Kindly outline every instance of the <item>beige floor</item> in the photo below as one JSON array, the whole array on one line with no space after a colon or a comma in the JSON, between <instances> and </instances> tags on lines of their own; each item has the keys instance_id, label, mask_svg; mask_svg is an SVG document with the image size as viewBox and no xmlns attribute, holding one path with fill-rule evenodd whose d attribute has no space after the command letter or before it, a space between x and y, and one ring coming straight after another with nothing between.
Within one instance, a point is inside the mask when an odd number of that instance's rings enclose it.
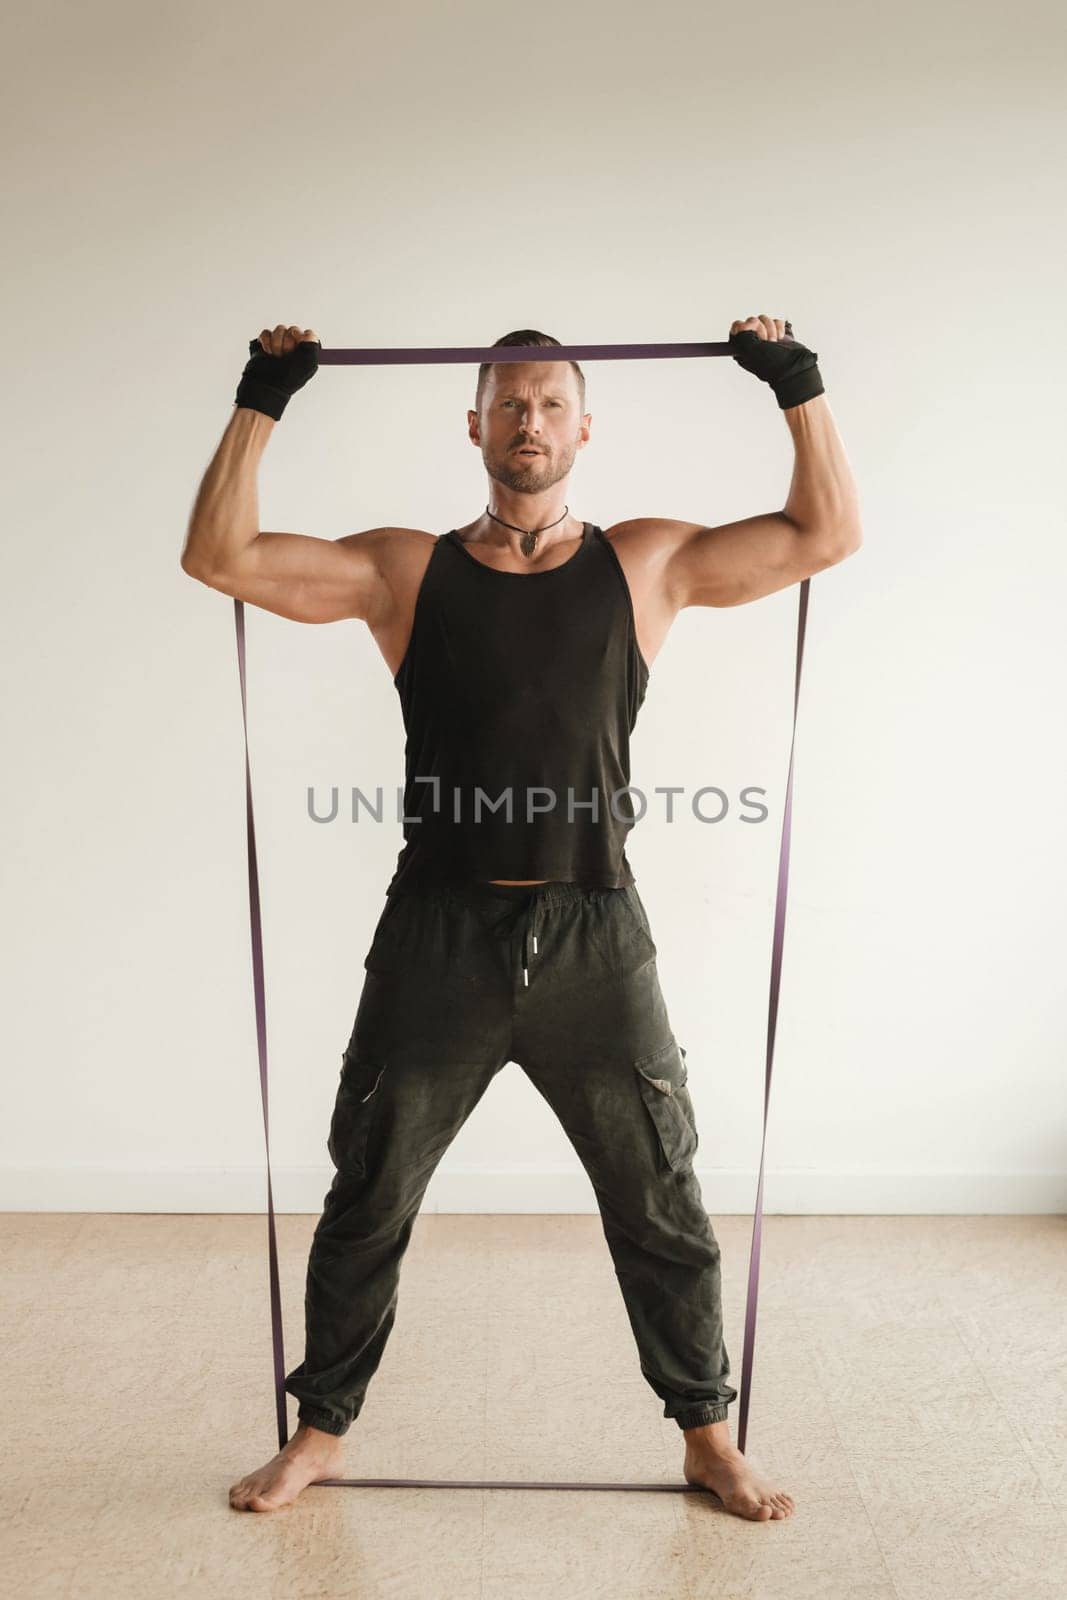
<instances>
[{"instance_id":1,"label":"beige floor","mask_svg":"<svg viewBox=\"0 0 1067 1600\"><path fill-rule=\"evenodd\" d=\"M310 1488L292 1508L263 1516L229 1510L228 1484L275 1452L264 1218L243 1216L4 1214L0 1215L4 1268L0 1332L7 1363L6 1464L0 1485L0 1591L14 1600L139 1598L493 1600L706 1600L1062 1600L1067 1591L1065 1219L1054 1217L769 1217L767 1221L748 1455L798 1501L790 1520L755 1525L727 1515L711 1496L558 1491ZM362 1415L348 1436L346 1471L353 1476L680 1481L682 1437L643 1380L598 1217L420 1215L403 1269L397 1322ZM313 1217L279 1218L288 1367L301 1357L303 1274ZM749 1222L731 1216L715 1221L724 1254L728 1349L739 1380Z\"/></svg>"}]
</instances>

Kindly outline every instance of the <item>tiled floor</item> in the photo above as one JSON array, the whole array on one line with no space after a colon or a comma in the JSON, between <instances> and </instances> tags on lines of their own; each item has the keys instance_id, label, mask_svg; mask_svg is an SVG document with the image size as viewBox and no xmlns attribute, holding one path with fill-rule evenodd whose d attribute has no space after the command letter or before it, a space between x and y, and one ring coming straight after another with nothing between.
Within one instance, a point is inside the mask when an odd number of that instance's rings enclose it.
<instances>
[{"instance_id":1,"label":"tiled floor","mask_svg":"<svg viewBox=\"0 0 1067 1600\"><path fill-rule=\"evenodd\" d=\"M798 1502L790 1520L754 1524L726 1514L713 1496L593 1491L309 1488L294 1506L269 1515L232 1512L227 1487L276 1451L264 1218L243 1216L6 1214L0 1214L4 1266L0 1334L7 1363L6 1469L0 1477L0 1591L16 1600L203 1597L248 1600L543 1600L927 1600L1062 1600L1067 1593L1067 1220L1056 1217L770 1217L765 1220L759 1320L747 1454ZM349 1476L681 1481L682 1436L643 1379L598 1216L420 1216L402 1270L397 1322L362 1415L346 1439ZM302 1356L303 1273L314 1217L278 1219L289 1367ZM749 1221L714 1218L723 1253L728 1348L739 1387Z\"/></svg>"}]
</instances>

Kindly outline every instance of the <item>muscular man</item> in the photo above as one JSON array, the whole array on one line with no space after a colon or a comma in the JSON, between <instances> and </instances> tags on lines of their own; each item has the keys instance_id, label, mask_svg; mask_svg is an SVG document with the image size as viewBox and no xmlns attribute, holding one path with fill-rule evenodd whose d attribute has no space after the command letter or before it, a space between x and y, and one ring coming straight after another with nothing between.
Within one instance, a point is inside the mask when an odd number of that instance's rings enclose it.
<instances>
[{"instance_id":1,"label":"muscular man","mask_svg":"<svg viewBox=\"0 0 1067 1600\"><path fill-rule=\"evenodd\" d=\"M720 526L642 517L603 530L570 512L569 475L592 430L581 367L565 360L488 363L481 368L467 435L482 454L490 495L484 514L445 534L388 526L329 540L259 529L257 462L290 397L315 373L319 345L314 331L280 325L259 335L237 392L236 408L198 493L181 559L185 572L219 591L299 622L366 621L399 693L407 734L403 845L371 943L357 1014L343 1060L328 1145L336 1171L308 1260L305 1358L285 1380L299 1401L297 1430L280 1454L230 1488L232 1507L266 1511L289 1503L313 1480L344 1476L341 1438L357 1417L394 1321L401 1259L432 1170L499 1069L516 1060L558 1116L592 1182L646 1379L685 1436L684 1477L715 1491L728 1511L758 1521L791 1515L795 1501L760 1475L729 1440L730 1366L722 1334L719 1251L692 1166L697 1140L684 1048L675 1040L656 974L656 946L627 859L629 740L654 661L680 608L740 604L795 584L855 552L861 541L857 492L811 351L790 338L783 320L760 314L730 325L737 363L769 384L794 438L795 468L785 508ZM559 340L522 329L496 344L553 347ZM588 1403L600 1411L612 1401L588 1374ZM426 432L420 421L406 445L419 450Z\"/></svg>"}]
</instances>

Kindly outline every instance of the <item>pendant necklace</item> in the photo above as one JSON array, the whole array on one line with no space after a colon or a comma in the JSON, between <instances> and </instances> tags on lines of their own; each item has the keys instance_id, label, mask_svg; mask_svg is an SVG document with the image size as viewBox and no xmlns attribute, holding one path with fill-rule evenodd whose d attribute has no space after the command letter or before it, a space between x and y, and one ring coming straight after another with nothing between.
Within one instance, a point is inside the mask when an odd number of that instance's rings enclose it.
<instances>
[{"instance_id":1,"label":"pendant necklace","mask_svg":"<svg viewBox=\"0 0 1067 1600\"><path fill-rule=\"evenodd\" d=\"M532 556L536 548L537 540L540 533L549 529L565 519L569 511L569 505L565 510L561 517L554 522L536 530L526 530L504 521L489 510L488 504L485 511L491 518L506 527L510 528L523 534L520 546L523 555L527 557Z\"/></svg>"}]
</instances>

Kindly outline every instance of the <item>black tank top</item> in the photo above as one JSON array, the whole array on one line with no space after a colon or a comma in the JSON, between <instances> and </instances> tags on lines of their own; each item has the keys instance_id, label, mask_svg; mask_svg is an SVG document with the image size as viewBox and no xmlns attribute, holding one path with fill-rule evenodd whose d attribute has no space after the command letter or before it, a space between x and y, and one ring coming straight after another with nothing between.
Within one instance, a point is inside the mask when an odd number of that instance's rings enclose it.
<instances>
[{"instance_id":1,"label":"black tank top","mask_svg":"<svg viewBox=\"0 0 1067 1600\"><path fill-rule=\"evenodd\" d=\"M637 643L630 592L616 553L600 528L586 521L579 549L563 564L540 572L512 573L490 568L467 549L455 530L437 538L417 595L410 642L394 682L400 697L406 733L403 846L387 894L474 880L557 880L613 889L634 882L623 844L636 818L629 786L629 741L650 675Z\"/></svg>"}]
</instances>

